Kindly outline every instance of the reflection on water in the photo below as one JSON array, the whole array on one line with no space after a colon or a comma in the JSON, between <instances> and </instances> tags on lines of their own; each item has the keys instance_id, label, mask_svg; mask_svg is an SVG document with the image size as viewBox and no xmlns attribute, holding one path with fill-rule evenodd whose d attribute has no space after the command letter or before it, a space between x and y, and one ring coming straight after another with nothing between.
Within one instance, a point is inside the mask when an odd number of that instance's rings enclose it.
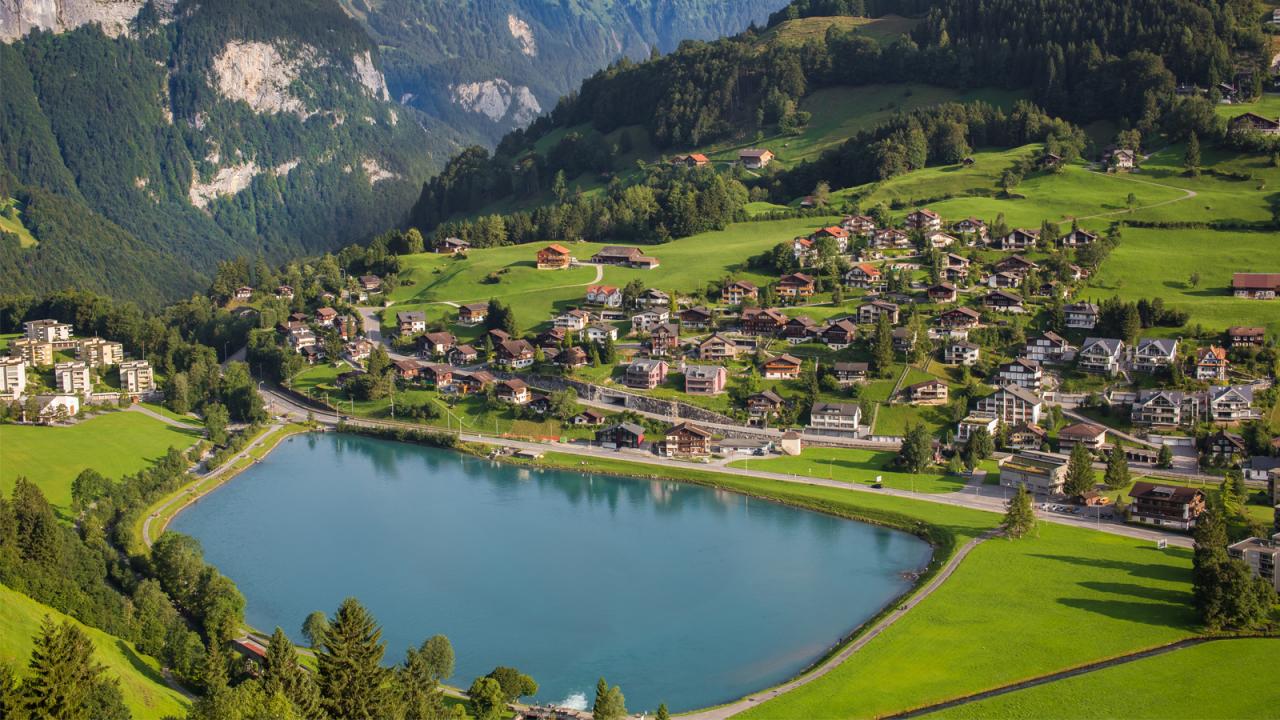
<instances>
[{"instance_id":1,"label":"reflection on water","mask_svg":"<svg viewBox=\"0 0 1280 720\"><path fill-rule=\"evenodd\" d=\"M912 536L713 489L669 481L631 479L504 465L447 451L341 434L323 434L288 441L266 459L177 518L172 528L199 537L209 559L236 581L248 600L247 620L264 631L280 626L296 638L304 616L316 608L331 612L345 596L357 596L383 623L389 662L400 660L408 647L439 631L451 637L458 652L458 685L501 664L516 666L540 681L539 701L560 701L591 690L600 674L621 685L633 710L654 709L660 701L681 711L730 700L792 676L908 587L900 573L925 566L930 548Z\"/></svg>"}]
</instances>

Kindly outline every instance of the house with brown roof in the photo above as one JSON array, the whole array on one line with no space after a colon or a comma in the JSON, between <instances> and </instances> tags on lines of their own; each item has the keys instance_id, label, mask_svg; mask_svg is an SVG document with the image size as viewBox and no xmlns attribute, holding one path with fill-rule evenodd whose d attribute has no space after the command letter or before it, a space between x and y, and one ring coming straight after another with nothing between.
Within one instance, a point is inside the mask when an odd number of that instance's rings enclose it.
<instances>
[{"instance_id":1,"label":"house with brown roof","mask_svg":"<svg viewBox=\"0 0 1280 720\"><path fill-rule=\"evenodd\" d=\"M424 382L437 387L443 387L452 383L454 369L451 365L434 363L429 363L422 366L418 375Z\"/></svg>"},{"instance_id":2,"label":"house with brown roof","mask_svg":"<svg viewBox=\"0 0 1280 720\"><path fill-rule=\"evenodd\" d=\"M1025 311L1022 298L1017 294L1003 290L994 290L983 297L983 305L988 309L997 312L1020 313Z\"/></svg>"},{"instance_id":3,"label":"house with brown roof","mask_svg":"<svg viewBox=\"0 0 1280 720\"><path fill-rule=\"evenodd\" d=\"M701 457L709 455L712 437L712 432L686 421L678 424L667 431L660 446L663 454L667 456L682 456Z\"/></svg>"},{"instance_id":4,"label":"house with brown roof","mask_svg":"<svg viewBox=\"0 0 1280 720\"><path fill-rule=\"evenodd\" d=\"M937 231L942 228L942 219L939 214L927 208L920 208L908 214L905 219L904 224L908 230L924 232Z\"/></svg>"},{"instance_id":5,"label":"house with brown roof","mask_svg":"<svg viewBox=\"0 0 1280 720\"><path fill-rule=\"evenodd\" d=\"M952 229L955 233L968 236L973 236L974 239L984 239L988 232L986 223L982 220L975 217L970 217L958 221L953 224Z\"/></svg>"},{"instance_id":6,"label":"house with brown roof","mask_svg":"<svg viewBox=\"0 0 1280 720\"><path fill-rule=\"evenodd\" d=\"M1000 417L1007 425L1023 422L1038 424L1044 407L1041 399L1035 393L1015 385L1007 385L1000 388L994 393L979 399L975 404L975 411Z\"/></svg>"},{"instance_id":7,"label":"house with brown roof","mask_svg":"<svg viewBox=\"0 0 1280 720\"><path fill-rule=\"evenodd\" d=\"M860 382L867 380L869 373L869 363L865 362L836 362L829 365L833 375L841 385L847 385Z\"/></svg>"},{"instance_id":8,"label":"house with brown roof","mask_svg":"<svg viewBox=\"0 0 1280 720\"><path fill-rule=\"evenodd\" d=\"M926 405L945 404L949 396L949 387L939 379L932 379L923 382L914 384L904 388L903 393L910 403L918 405Z\"/></svg>"},{"instance_id":9,"label":"house with brown roof","mask_svg":"<svg viewBox=\"0 0 1280 720\"><path fill-rule=\"evenodd\" d=\"M1043 369L1037 361L1024 358L1018 358L997 366L996 377L999 385L1013 384L1028 390L1039 391L1043 380Z\"/></svg>"},{"instance_id":10,"label":"house with brown roof","mask_svg":"<svg viewBox=\"0 0 1280 720\"><path fill-rule=\"evenodd\" d=\"M759 289L755 284L748 281L739 280L727 283L723 288L721 294L721 301L726 304L733 305L740 305L746 299L756 300L759 296Z\"/></svg>"},{"instance_id":11,"label":"house with brown roof","mask_svg":"<svg viewBox=\"0 0 1280 720\"><path fill-rule=\"evenodd\" d=\"M1023 228L1017 228L1002 237L993 240L992 245L994 249L1005 251L1023 251L1035 249L1039 240L1039 230Z\"/></svg>"},{"instance_id":12,"label":"house with brown roof","mask_svg":"<svg viewBox=\"0 0 1280 720\"><path fill-rule=\"evenodd\" d=\"M844 274L844 284L853 287L871 289L880 287L883 282L883 273L879 267L868 263L858 263Z\"/></svg>"},{"instance_id":13,"label":"house with brown roof","mask_svg":"<svg viewBox=\"0 0 1280 720\"><path fill-rule=\"evenodd\" d=\"M1023 351L1023 356L1027 359L1042 363L1062 363L1074 356L1074 347L1063 337L1052 331L1045 332L1028 339Z\"/></svg>"},{"instance_id":14,"label":"house with brown roof","mask_svg":"<svg viewBox=\"0 0 1280 720\"><path fill-rule=\"evenodd\" d=\"M1098 239L1097 235L1078 228L1074 228L1058 240L1058 244L1063 247L1072 248L1077 248L1095 243Z\"/></svg>"},{"instance_id":15,"label":"house with brown roof","mask_svg":"<svg viewBox=\"0 0 1280 720\"><path fill-rule=\"evenodd\" d=\"M424 332L426 328L426 314L422 311L401 311L396 313L396 316L399 334L403 336Z\"/></svg>"},{"instance_id":16,"label":"house with brown roof","mask_svg":"<svg viewBox=\"0 0 1280 720\"><path fill-rule=\"evenodd\" d=\"M498 400L509 404L522 405L529 403L532 398L531 391L525 382L519 379L508 379L498 383L496 387L495 394Z\"/></svg>"},{"instance_id":17,"label":"house with brown roof","mask_svg":"<svg viewBox=\"0 0 1280 720\"><path fill-rule=\"evenodd\" d=\"M724 391L727 380L727 369L721 365L690 365L685 368L684 376L685 380L685 393L700 395L717 395Z\"/></svg>"},{"instance_id":18,"label":"house with brown roof","mask_svg":"<svg viewBox=\"0 0 1280 720\"><path fill-rule=\"evenodd\" d=\"M748 148L739 151L738 157L739 161L745 168L752 169L761 169L767 166L776 156L769 149Z\"/></svg>"},{"instance_id":19,"label":"house with brown roof","mask_svg":"<svg viewBox=\"0 0 1280 720\"><path fill-rule=\"evenodd\" d=\"M811 297L815 294L815 281L813 277L802 273L791 273L780 278L776 287L777 296L792 302Z\"/></svg>"},{"instance_id":20,"label":"house with brown roof","mask_svg":"<svg viewBox=\"0 0 1280 720\"><path fill-rule=\"evenodd\" d=\"M435 247L435 251L440 254L452 254L450 255L465 254L469 249L471 244L467 241L456 237L447 237L438 241Z\"/></svg>"},{"instance_id":21,"label":"house with brown roof","mask_svg":"<svg viewBox=\"0 0 1280 720\"><path fill-rule=\"evenodd\" d=\"M821 327L812 317L802 315L794 317L787 321L782 330L782 336L792 345L808 342L817 336Z\"/></svg>"},{"instance_id":22,"label":"house with brown roof","mask_svg":"<svg viewBox=\"0 0 1280 720\"><path fill-rule=\"evenodd\" d=\"M517 369L530 367L534 362L536 353L532 345L523 339L509 339L495 345L495 353L498 364L510 368Z\"/></svg>"},{"instance_id":23,"label":"house with brown roof","mask_svg":"<svg viewBox=\"0 0 1280 720\"><path fill-rule=\"evenodd\" d=\"M1234 297L1256 299L1274 299L1280 295L1280 273L1234 273L1232 283Z\"/></svg>"},{"instance_id":24,"label":"house with brown roof","mask_svg":"<svg viewBox=\"0 0 1280 720\"><path fill-rule=\"evenodd\" d=\"M1205 494L1196 488L1139 481L1135 482L1128 495L1133 500L1129 507L1130 520L1138 523L1183 530L1189 530L1195 527L1199 516L1205 509Z\"/></svg>"},{"instance_id":25,"label":"house with brown roof","mask_svg":"<svg viewBox=\"0 0 1280 720\"><path fill-rule=\"evenodd\" d=\"M784 401L782 397L772 390L765 390L749 396L746 400L747 410L755 424L765 424L771 419L776 417L783 407Z\"/></svg>"},{"instance_id":26,"label":"house with brown roof","mask_svg":"<svg viewBox=\"0 0 1280 720\"><path fill-rule=\"evenodd\" d=\"M651 355L664 356L673 354L678 348L680 343L679 334L679 326L673 323L663 323L653 328L645 342L646 348Z\"/></svg>"},{"instance_id":27,"label":"house with brown roof","mask_svg":"<svg viewBox=\"0 0 1280 720\"><path fill-rule=\"evenodd\" d=\"M955 285L948 282L942 282L927 289L926 294L930 301L937 303L944 303L955 302L958 297L958 291Z\"/></svg>"},{"instance_id":28,"label":"house with brown roof","mask_svg":"<svg viewBox=\"0 0 1280 720\"><path fill-rule=\"evenodd\" d=\"M630 265L644 255L640 248L624 246L606 246L592 256L591 261L598 264L617 265Z\"/></svg>"},{"instance_id":29,"label":"house with brown roof","mask_svg":"<svg viewBox=\"0 0 1280 720\"><path fill-rule=\"evenodd\" d=\"M980 313L972 308L966 307L956 307L939 314L936 319L937 324L943 328L953 330L970 329L978 326L981 319Z\"/></svg>"},{"instance_id":30,"label":"house with brown roof","mask_svg":"<svg viewBox=\"0 0 1280 720\"><path fill-rule=\"evenodd\" d=\"M885 228L875 232L870 243L870 247L881 249L899 249L910 248L912 244L910 235L903 230L896 228Z\"/></svg>"},{"instance_id":31,"label":"house with brown roof","mask_svg":"<svg viewBox=\"0 0 1280 720\"><path fill-rule=\"evenodd\" d=\"M881 316L886 316L890 325L899 323L900 313L899 306L891 302L880 300L875 300L858 306L858 322L862 324L873 324L878 322Z\"/></svg>"},{"instance_id":32,"label":"house with brown roof","mask_svg":"<svg viewBox=\"0 0 1280 720\"><path fill-rule=\"evenodd\" d=\"M1097 304L1089 302L1076 302L1064 306L1065 323L1067 328L1076 329L1093 329L1097 324L1100 318L1100 309Z\"/></svg>"},{"instance_id":33,"label":"house with brown roof","mask_svg":"<svg viewBox=\"0 0 1280 720\"><path fill-rule=\"evenodd\" d=\"M569 267L572 260L572 255L570 250L562 245L558 244L551 244L539 250L536 254L536 265L538 269L560 269Z\"/></svg>"},{"instance_id":34,"label":"house with brown roof","mask_svg":"<svg viewBox=\"0 0 1280 720\"><path fill-rule=\"evenodd\" d=\"M457 345L457 339L452 333L442 332L426 333L419 338L417 343L419 353L425 356L442 356Z\"/></svg>"},{"instance_id":35,"label":"house with brown roof","mask_svg":"<svg viewBox=\"0 0 1280 720\"><path fill-rule=\"evenodd\" d=\"M708 328L713 322L713 312L704 306L696 306L679 310L678 317L682 328L690 330L699 330Z\"/></svg>"},{"instance_id":36,"label":"house with brown roof","mask_svg":"<svg viewBox=\"0 0 1280 720\"><path fill-rule=\"evenodd\" d=\"M1271 119L1252 112L1246 112L1231 119L1228 124L1229 130L1236 132L1249 132L1267 135L1280 135L1280 121Z\"/></svg>"},{"instance_id":37,"label":"house with brown roof","mask_svg":"<svg viewBox=\"0 0 1280 720\"><path fill-rule=\"evenodd\" d=\"M714 333L699 343L697 347L698 358L704 360L719 361L728 360L736 358L740 350L739 346L732 340L718 333Z\"/></svg>"},{"instance_id":38,"label":"house with brown roof","mask_svg":"<svg viewBox=\"0 0 1280 720\"><path fill-rule=\"evenodd\" d=\"M787 317L777 310L772 308L749 307L742 310L739 319L741 331L746 334L764 336L775 336L779 334L787 322Z\"/></svg>"},{"instance_id":39,"label":"house with brown roof","mask_svg":"<svg viewBox=\"0 0 1280 720\"><path fill-rule=\"evenodd\" d=\"M647 390L653 390L665 381L668 370L667 362L656 359L634 359L627 367L624 374L625 384L631 388Z\"/></svg>"},{"instance_id":40,"label":"house with brown roof","mask_svg":"<svg viewBox=\"0 0 1280 720\"><path fill-rule=\"evenodd\" d=\"M672 164L679 165L690 168L703 167L710 163L709 159L705 154L697 153L675 155L672 159Z\"/></svg>"},{"instance_id":41,"label":"house with brown roof","mask_svg":"<svg viewBox=\"0 0 1280 720\"><path fill-rule=\"evenodd\" d=\"M464 325L473 326L484 322L487 319L488 303L471 303L460 306L458 310L458 323Z\"/></svg>"},{"instance_id":42,"label":"house with brown roof","mask_svg":"<svg viewBox=\"0 0 1280 720\"><path fill-rule=\"evenodd\" d=\"M420 375L423 365L419 361L411 359L401 359L393 361L396 376L402 380L416 380Z\"/></svg>"},{"instance_id":43,"label":"house with brown roof","mask_svg":"<svg viewBox=\"0 0 1280 720\"><path fill-rule=\"evenodd\" d=\"M1216 381L1225 381L1227 377L1229 362L1226 349L1215 345L1197 348L1195 362L1195 376L1197 380Z\"/></svg>"},{"instance_id":44,"label":"house with brown roof","mask_svg":"<svg viewBox=\"0 0 1280 720\"><path fill-rule=\"evenodd\" d=\"M1232 348L1253 347L1261 347L1265 342L1266 329L1262 327L1246 326L1233 326L1228 329L1227 334Z\"/></svg>"},{"instance_id":45,"label":"house with brown roof","mask_svg":"<svg viewBox=\"0 0 1280 720\"><path fill-rule=\"evenodd\" d=\"M962 340L953 340L946 343L943 347L943 363L968 366L975 366L980 358L980 345Z\"/></svg>"},{"instance_id":46,"label":"house with brown roof","mask_svg":"<svg viewBox=\"0 0 1280 720\"><path fill-rule=\"evenodd\" d=\"M819 331L819 336L822 341L828 347L835 350L843 349L852 344L857 335L857 325L848 318L834 321Z\"/></svg>"},{"instance_id":47,"label":"house with brown roof","mask_svg":"<svg viewBox=\"0 0 1280 720\"><path fill-rule=\"evenodd\" d=\"M854 235L863 236L872 234L876 229L876 225L875 221L872 217L865 215L854 215L843 218L842 227Z\"/></svg>"},{"instance_id":48,"label":"house with brown roof","mask_svg":"<svg viewBox=\"0 0 1280 720\"><path fill-rule=\"evenodd\" d=\"M802 364L801 360L789 354L784 354L766 360L763 364L762 369L763 374L766 379L793 379L799 376Z\"/></svg>"},{"instance_id":49,"label":"house with brown roof","mask_svg":"<svg viewBox=\"0 0 1280 720\"><path fill-rule=\"evenodd\" d=\"M368 293L380 292L382 287L382 279L373 275L364 275L359 277L358 281L361 288Z\"/></svg>"},{"instance_id":50,"label":"house with brown roof","mask_svg":"<svg viewBox=\"0 0 1280 720\"><path fill-rule=\"evenodd\" d=\"M1081 422L1065 427L1059 431L1059 447L1061 452L1068 453L1077 445L1083 445L1091 451L1096 452L1101 451L1106 440L1106 427L1091 423Z\"/></svg>"}]
</instances>

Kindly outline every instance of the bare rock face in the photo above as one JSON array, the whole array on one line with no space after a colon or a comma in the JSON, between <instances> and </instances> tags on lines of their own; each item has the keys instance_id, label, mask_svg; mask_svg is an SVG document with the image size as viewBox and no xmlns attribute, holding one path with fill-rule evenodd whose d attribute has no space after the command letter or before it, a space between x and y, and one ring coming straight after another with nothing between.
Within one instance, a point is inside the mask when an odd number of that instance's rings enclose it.
<instances>
[{"instance_id":1,"label":"bare rock face","mask_svg":"<svg viewBox=\"0 0 1280 720\"><path fill-rule=\"evenodd\" d=\"M261 172L254 162L247 162L220 168L208 182L201 182L198 177L193 177L189 193L189 200L195 207L203 209L218 197L225 195L233 195L247 188L255 177ZM285 173L292 169L290 166Z\"/></svg>"},{"instance_id":2,"label":"bare rock face","mask_svg":"<svg viewBox=\"0 0 1280 720\"><path fill-rule=\"evenodd\" d=\"M228 43L214 59L212 84L227 99L244 101L257 113L294 113L305 117L308 113L303 101L291 93L291 86L297 79L306 62L315 56L314 48L303 46L286 58L273 43L236 41Z\"/></svg>"},{"instance_id":3,"label":"bare rock face","mask_svg":"<svg viewBox=\"0 0 1280 720\"><path fill-rule=\"evenodd\" d=\"M532 30L529 24L514 14L508 14L508 28L513 38L519 43L522 53L529 57L536 57L538 53L537 46Z\"/></svg>"},{"instance_id":4,"label":"bare rock face","mask_svg":"<svg viewBox=\"0 0 1280 720\"><path fill-rule=\"evenodd\" d=\"M353 59L356 79L361 83L371 96L379 100L390 101L390 95L385 78L381 72L377 70L372 57L371 51L366 50L364 53L355 55Z\"/></svg>"},{"instance_id":5,"label":"bare rock face","mask_svg":"<svg viewBox=\"0 0 1280 720\"><path fill-rule=\"evenodd\" d=\"M458 84L450 86L453 102L468 111L482 114L492 121L496 122L508 117L518 125L525 125L537 117L541 112L541 108L535 96L527 86L513 85L501 77L490 80Z\"/></svg>"},{"instance_id":6,"label":"bare rock face","mask_svg":"<svg viewBox=\"0 0 1280 720\"><path fill-rule=\"evenodd\" d=\"M98 23L106 34L114 38L128 32L130 24L145 4L145 0L0 0L0 41L11 42L21 38L38 28L52 32L65 32L87 24ZM163 4L162 10L172 8L171 0Z\"/></svg>"}]
</instances>

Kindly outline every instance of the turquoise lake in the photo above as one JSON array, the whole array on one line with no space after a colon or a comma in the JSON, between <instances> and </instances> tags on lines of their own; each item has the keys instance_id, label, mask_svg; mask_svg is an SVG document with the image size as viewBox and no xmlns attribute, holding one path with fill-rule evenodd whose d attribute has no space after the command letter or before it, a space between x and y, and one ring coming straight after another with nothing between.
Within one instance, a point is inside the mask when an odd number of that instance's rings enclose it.
<instances>
[{"instance_id":1,"label":"turquoise lake","mask_svg":"<svg viewBox=\"0 0 1280 720\"><path fill-rule=\"evenodd\" d=\"M383 626L387 664L402 662L405 650L440 632L450 637L458 657L452 684L464 687L499 664L517 667L540 682L539 702L590 703L598 676L622 687L630 711L652 711L661 701L677 712L729 701L791 678L824 654L833 644L911 587L904 574L927 565L932 548L912 535L693 485L521 468L436 449L333 433L290 437L265 459L178 516L170 528L200 539L207 559L235 581L247 600L247 621L267 633L279 625L298 642L303 618L315 609L331 614L345 596L358 597Z\"/></svg>"}]
</instances>

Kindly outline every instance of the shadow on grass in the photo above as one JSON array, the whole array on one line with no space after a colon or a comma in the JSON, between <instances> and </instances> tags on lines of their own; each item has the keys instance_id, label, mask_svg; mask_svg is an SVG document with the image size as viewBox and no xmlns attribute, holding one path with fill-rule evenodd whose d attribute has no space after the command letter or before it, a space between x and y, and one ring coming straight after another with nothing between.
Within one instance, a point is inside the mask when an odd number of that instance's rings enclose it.
<instances>
[{"instance_id":1,"label":"shadow on grass","mask_svg":"<svg viewBox=\"0 0 1280 720\"><path fill-rule=\"evenodd\" d=\"M1042 554L1034 554L1033 557L1058 561L1074 565L1123 571L1134 577L1171 582L1183 583L1190 581L1190 567L1181 568L1162 564L1147 564L1111 559ZM1151 551L1177 555L1190 561L1191 550L1182 548L1172 548L1161 551L1153 547Z\"/></svg>"},{"instance_id":2,"label":"shadow on grass","mask_svg":"<svg viewBox=\"0 0 1280 720\"><path fill-rule=\"evenodd\" d=\"M1118 595L1125 595L1136 598L1163 602L1174 605L1189 606L1193 599L1192 594L1188 591L1182 591L1128 583L1085 581L1077 584L1081 586L1097 592Z\"/></svg>"},{"instance_id":3,"label":"shadow on grass","mask_svg":"<svg viewBox=\"0 0 1280 720\"><path fill-rule=\"evenodd\" d=\"M1191 630L1195 627L1195 615L1190 604L1177 604L1162 602L1137 602L1080 598L1062 598L1057 601L1063 605L1125 621L1165 628ZM1175 612L1179 615L1185 615L1185 618L1174 618L1169 615Z\"/></svg>"},{"instance_id":4,"label":"shadow on grass","mask_svg":"<svg viewBox=\"0 0 1280 720\"><path fill-rule=\"evenodd\" d=\"M116 646L121 654L137 672L157 684L167 686L166 681L162 674L152 666L145 662L135 649L120 639L116 639Z\"/></svg>"}]
</instances>

